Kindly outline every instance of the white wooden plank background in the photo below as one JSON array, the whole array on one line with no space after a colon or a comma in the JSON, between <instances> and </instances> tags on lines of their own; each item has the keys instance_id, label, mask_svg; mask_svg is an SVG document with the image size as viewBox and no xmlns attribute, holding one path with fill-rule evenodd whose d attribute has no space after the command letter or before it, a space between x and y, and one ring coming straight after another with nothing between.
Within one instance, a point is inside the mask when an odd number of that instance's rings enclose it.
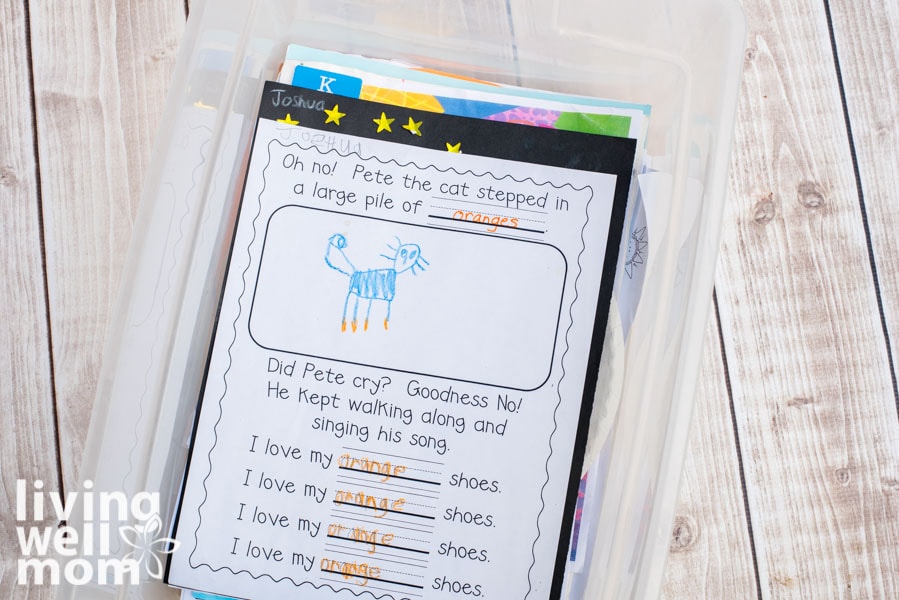
<instances>
[{"instance_id":1,"label":"white wooden plank background","mask_svg":"<svg viewBox=\"0 0 899 600\"><path fill-rule=\"evenodd\" d=\"M114 3L72 0L63 3L46 0L30 3L35 100L45 236L50 321L63 474L66 488L75 488L105 336L105 328L115 297L141 189L143 170L148 162L184 22L184 4L179 0L132 0Z\"/></svg>"},{"instance_id":2,"label":"white wooden plank background","mask_svg":"<svg viewBox=\"0 0 899 600\"><path fill-rule=\"evenodd\" d=\"M899 523L896 519L899 497L883 485L899 467L899 421L855 182L824 4L816 0L782 0L758 3L749 17L750 37L731 182L731 204L724 231L724 246L717 284L722 327L742 450L759 572L765 597L806 598L827 589L832 596L891 598L899 597Z\"/></svg>"},{"instance_id":3,"label":"white wooden plank background","mask_svg":"<svg viewBox=\"0 0 899 600\"><path fill-rule=\"evenodd\" d=\"M896 209L899 198L899 121L899 3L865 0L856 2L839 2L832 6L833 31L842 68L841 72L848 110L847 116L853 133L854 164L858 167L859 189L870 234L871 252L877 267L877 283L890 342L890 351L894 366L893 379L894 395L897 387L895 368L899 359L899 268L899 213ZM894 477L891 484L894 488L898 483Z\"/></svg>"},{"instance_id":4,"label":"white wooden plank background","mask_svg":"<svg viewBox=\"0 0 899 600\"><path fill-rule=\"evenodd\" d=\"M716 297L691 439L667 570L665 598L899 598L899 403L895 381L899 319L899 76L899 5L875 0L743 0L750 28ZM15 479L43 479L71 489L75 486L103 340L142 182L186 10L182 0L39 1L7 0L0 5L0 109L6 123L0 134L1 296L7 309L0 333L8 352L0 358L1 415L5 425L0 442L0 516L0 597L51 597L51 589L15 587L13 566L19 552L12 521Z\"/></svg>"},{"instance_id":5,"label":"white wooden plank background","mask_svg":"<svg viewBox=\"0 0 899 600\"><path fill-rule=\"evenodd\" d=\"M15 533L16 479L45 480L48 489L56 489L59 483L56 443L54 436L54 408L41 237L40 207L34 150L33 121L27 34L27 14L22 3L0 3L0 71L3 81L0 87L0 112L4 122L0 130L0 216L3 234L0 240L0 260L3 270L0 297L4 311L0 332L0 345L5 351L0 359L0 424L0 512L3 516L0 539L0 597L8 598L17 593L15 563L20 548ZM32 591L32 598L50 598L50 588Z\"/></svg>"},{"instance_id":6,"label":"white wooden plank background","mask_svg":"<svg viewBox=\"0 0 899 600\"><path fill-rule=\"evenodd\" d=\"M722 358L720 333L717 328L717 319L712 317L705 340L706 348L696 403L694 425L684 470L678 512L673 529L666 574L665 597L669 599L682 598L755 598L758 586L741 480L741 471L726 377Z\"/></svg>"}]
</instances>

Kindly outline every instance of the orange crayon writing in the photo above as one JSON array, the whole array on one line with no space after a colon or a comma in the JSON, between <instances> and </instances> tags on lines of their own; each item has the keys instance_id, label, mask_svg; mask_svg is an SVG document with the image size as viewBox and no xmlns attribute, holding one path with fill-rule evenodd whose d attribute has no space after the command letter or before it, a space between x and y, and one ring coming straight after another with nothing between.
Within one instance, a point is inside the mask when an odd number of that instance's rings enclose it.
<instances>
[{"instance_id":1,"label":"orange crayon writing","mask_svg":"<svg viewBox=\"0 0 899 600\"><path fill-rule=\"evenodd\" d=\"M381 533L379 529L369 530L363 527L356 526L354 527L345 526L340 524L332 523L328 529L328 537L363 543L367 546L367 550L368 554L374 554L378 547L390 547L395 538L395 534L391 533Z\"/></svg>"},{"instance_id":2,"label":"orange crayon writing","mask_svg":"<svg viewBox=\"0 0 899 600\"><path fill-rule=\"evenodd\" d=\"M406 472L407 467L402 465L395 465L390 462L378 461L373 460L367 457L357 458L347 453L340 456L338 466L344 469L362 471L375 474L382 475L381 481L386 482L392 477L398 476Z\"/></svg>"},{"instance_id":3,"label":"orange crayon writing","mask_svg":"<svg viewBox=\"0 0 899 600\"><path fill-rule=\"evenodd\" d=\"M334 502L338 504L347 504L375 509L375 518L383 518L389 512L403 512L406 501L404 498L392 499L385 497L379 497L367 494L363 491L356 492L343 490L336 491Z\"/></svg>"},{"instance_id":4,"label":"orange crayon writing","mask_svg":"<svg viewBox=\"0 0 899 600\"><path fill-rule=\"evenodd\" d=\"M366 586L370 580L376 580L380 578L381 570L379 567L370 565L366 563L340 561L324 557L320 560L320 570L323 572L340 575L346 580L352 580L360 586Z\"/></svg>"},{"instance_id":5,"label":"orange crayon writing","mask_svg":"<svg viewBox=\"0 0 899 600\"><path fill-rule=\"evenodd\" d=\"M462 220L493 225L486 230L489 232L496 232L499 226L514 228L519 227L519 219L515 217L509 217L485 214L469 211L458 210L453 213L452 218L456 220Z\"/></svg>"}]
</instances>

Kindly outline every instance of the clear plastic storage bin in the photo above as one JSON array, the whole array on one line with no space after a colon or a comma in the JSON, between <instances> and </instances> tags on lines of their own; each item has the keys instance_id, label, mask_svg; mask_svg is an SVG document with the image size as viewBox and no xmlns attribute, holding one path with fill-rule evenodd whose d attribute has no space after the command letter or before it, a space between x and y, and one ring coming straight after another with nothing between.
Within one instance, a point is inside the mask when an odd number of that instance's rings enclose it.
<instances>
[{"instance_id":1,"label":"clear plastic storage bin","mask_svg":"<svg viewBox=\"0 0 899 600\"><path fill-rule=\"evenodd\" d=\"M535 0L434 2L398 0L194 0L135 224L134 237L108 341L80 477L100 490L160 492L164 530L174 518L240 194L242 190L263 82L275 78L289 43L401 62L493 82L651 106L642 173L637 175L650 229L643 287L626 339L618 333L607 336L591 434L591 519L584 521L577 565L572 565L562 596L569 598L649 598L660 590L687 441L717 256L745 32L741 8L736 0L540 1ZM178 592L144 575L140 584L123 586L63 586L59 598L175 598ZM118 547L111 550L121 556L132 548ZM78 510L69 525L80 527Z\"/></svg>"}]
</instances>

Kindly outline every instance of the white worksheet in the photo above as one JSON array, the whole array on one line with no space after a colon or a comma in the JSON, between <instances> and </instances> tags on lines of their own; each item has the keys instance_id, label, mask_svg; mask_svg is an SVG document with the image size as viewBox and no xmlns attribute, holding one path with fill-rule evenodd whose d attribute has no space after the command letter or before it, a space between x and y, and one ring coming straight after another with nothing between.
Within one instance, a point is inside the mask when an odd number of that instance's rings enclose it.
<instances>
[{"instance_id":1,"label":"white worksheet","mask_svg":"<svg viewBox=\"0 0 899 600\"><path fill-rule=\"evenodd\" d=\"M167 581L174 586L240 598L300 597L311 600L340 598L546 600L559 594L626 205L635 149L635 141L424 112L270 83L263 90L258 124L235 225L174 537L181 543L168 564Z\"/></svg>"}]
</instances>

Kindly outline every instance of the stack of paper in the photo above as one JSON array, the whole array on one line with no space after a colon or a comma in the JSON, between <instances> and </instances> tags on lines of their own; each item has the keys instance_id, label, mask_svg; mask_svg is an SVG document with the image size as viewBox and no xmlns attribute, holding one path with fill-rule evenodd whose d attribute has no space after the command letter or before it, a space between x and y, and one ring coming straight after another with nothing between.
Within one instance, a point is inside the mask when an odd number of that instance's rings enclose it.
<instances>
[{"instance_id":1,"label":"stack of paper","mask_svg":"<svg viewBox=\"0 0 899 600\"><path fill-rule=\"evenodd\" d=\"M276 81L265 86L207 368L174 537L182 544L168 564L167 581L189 598L362 597L403 599L482 598L559 598L568 578L581 567L579 523L595 514L603 476L601 452L612 416L614 365L639 296L648 235L633 176L641 167L649 107L495 85L400 65L292 46Z\"/></svg>"}]
</instances>

